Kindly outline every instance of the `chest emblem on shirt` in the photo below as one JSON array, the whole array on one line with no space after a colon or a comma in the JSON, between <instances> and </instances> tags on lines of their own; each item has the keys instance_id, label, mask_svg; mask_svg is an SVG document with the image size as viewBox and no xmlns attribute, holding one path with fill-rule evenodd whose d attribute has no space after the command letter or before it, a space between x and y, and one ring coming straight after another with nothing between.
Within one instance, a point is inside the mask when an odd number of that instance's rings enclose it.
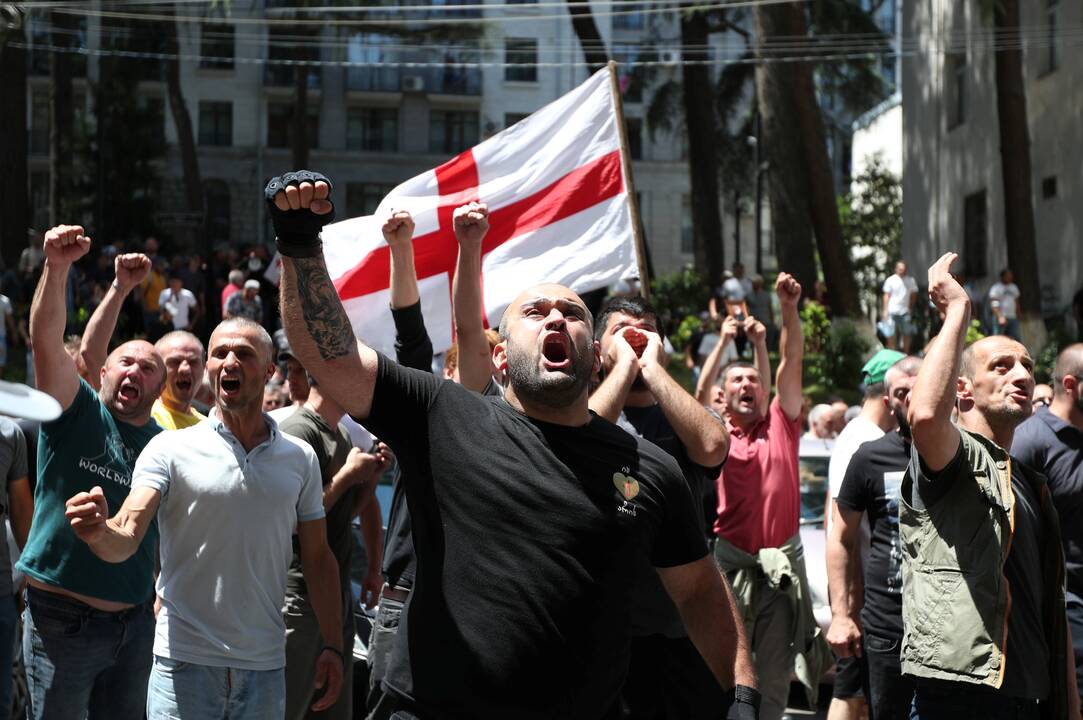
<instances>
[{"instance_id":1,"label":"chest emblem on shirt","mask_svg":"<svg viewBox=\"0 0 1083 720\"><path fill-rule=\"evenodd\" d=\"M613 474L613 484L626 500L631 500L639 493L640 489L638 481L631 477L621 472L617 472Z\"/></svg>"}]
</instances>

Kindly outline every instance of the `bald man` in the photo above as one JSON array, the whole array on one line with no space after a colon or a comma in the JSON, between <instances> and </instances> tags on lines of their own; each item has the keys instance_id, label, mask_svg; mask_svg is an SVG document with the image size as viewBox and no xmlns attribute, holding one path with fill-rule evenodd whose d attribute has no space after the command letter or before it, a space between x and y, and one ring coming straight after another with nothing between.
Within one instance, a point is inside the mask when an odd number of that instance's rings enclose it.
<instances>
[{"instance_id":1,"label":"bald man","mask_svg":"<svg viewBox=\"0 0 1083 720\"><path fill-rule=\"evenodd\" d=\"M1077 675L1076 686L1083 691L1083 678L1078 675L1083 669L1083 342L1067 346L1059 355L1053 370L1053 400L1047 407L1040 407L1033 417L1025 421L1016 432L1012 447L1013 456L1044 474L1060 519L1062 545L1066 556L1067 576L1066 581L1068 620L1072 636Z\"/></svg>"},{"instance_id":2,"label":"bald man","mask_svg":"<svg viewBox=\"0 0 1083 720\"><path fill-rule=\"evenodd\" d=\"M504 397L485 397L425 372L400 367L356 340L320 253L319 231L332 212L327 179L302 171L272 180L266 193L283 261L282 306L285 326L295 353L326 393L391 447L400 460L413 526L417 564L416 580L383 684L385 692L369 718L602 718L618 711L618 696L628 663L630 590L636 561L646 552L678 609L689 634L722 687L738 699L730 709L754 718L757 700L750 660L719 572L707 552L694 500L673 458L588 411L590 375L601 366L591 315L579 295L557 284L527 288L505 311L492 361L509 380Z\"/></svg>"},{"instance_id":3,"label":"bald man","mask_svg":"<svg viewBox=\"0 0 1083 720\"><path fill-rule=\"evenodd\" d=\"M38 388L54 397L64 410L57 420L41 425L34 513L30 535L17 567L29 577L23 644L32 718L104 717L139 720L145 709L154 628L152 580L155 560L156 527L127 562L115 566L100 560L74 535L65 516L65 501L74 494L100 485L110 504L119 506L128 495L135 458L160 428L151 418L151 410L163 387L166 367L153 346L143 340L125 343L108 355L98 373L101 387L97 392L79 376L71 356L64 350L65 290L70 266L89 251L91 241L80 226L58 226L47 232L44 239L45 265L31 308L30 328Z\"/></svg>"},{"instance_id":4,"label":"bald man","mask_svg":"<svg viewBox=\"0 0 1083 720\"><path fill-rule=\"evenodd\" d=\"M899 525L903 563L903 634L901 657L903 674L918 679L911 718L970 717L997 718L1079 718L1079 698L1075 690L1074 663L1068 648L1064 590L1065 569L1058 518L1044 477L1009 455L1017 427L1031 416L1034 362L1024 345L1006 336L989 336L963 349L970 318L970 297L949 272L957 254L948 252L928 270L930 298L945 319L912 388L908 417L913 441L913 455L900 491ZM952 408L958 408L958 424L951 423Z\"/></svg>"}]
</instances>

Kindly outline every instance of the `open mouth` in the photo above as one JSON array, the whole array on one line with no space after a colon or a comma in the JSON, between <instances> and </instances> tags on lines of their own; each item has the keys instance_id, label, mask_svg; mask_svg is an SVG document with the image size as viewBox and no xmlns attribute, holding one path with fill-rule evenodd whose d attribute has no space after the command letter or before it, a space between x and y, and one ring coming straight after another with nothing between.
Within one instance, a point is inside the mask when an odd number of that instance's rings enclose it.
<instances>
[{"instance_id":1,"label":"open mouth","mask_svg":"<svg viewBox=\"0 0 1083 720\"><path fill-rule=\"evenodd\" d=\"M178 378L175 382L175 387L182 392L186 392L191 389L192 385L191 379Z\"/></svg>"},{"instance_id":2,"label":"open mouth","mask_svg":"<svg viewBox=\"0 0 1083 720\"><path fill-rule=\"evenodd\" d=\"M232 394L238 392L241 387L241 381L236 378L224 378L221 379L220 384L222 391L228 394Z\"/></svg>"},{"instance_id":3,"label":"open mouth","mask_svg":"<svg viewBox=\"0 0 1083 720\"><path fill-rule=\"evenodd\" d=\"M136 384L125 381L120 386L118 389L118 395L124 402L129 403L137 401L141 394L141 390Z\"/></svg>"},{"instance_id":4,"label":"open mouth","mask_svg":"<svg viewBox=\"0 0 1083 720\"><path fill-rule=\"evenodd\" d=\"M552 332L543 339L542 347L543 365L547 370L562 370L571 366L571 361L568 340L562 333Z\"/></svg>"}]
</instances>

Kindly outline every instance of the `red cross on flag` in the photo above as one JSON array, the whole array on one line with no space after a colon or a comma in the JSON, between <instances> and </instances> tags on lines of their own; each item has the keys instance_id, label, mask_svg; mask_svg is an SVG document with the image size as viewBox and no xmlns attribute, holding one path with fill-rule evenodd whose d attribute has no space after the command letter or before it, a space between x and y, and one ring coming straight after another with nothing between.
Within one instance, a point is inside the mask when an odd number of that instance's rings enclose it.
<instances>
[{"instance_id":1,"label":"red cross on flag","mask_svg":"<svg viewBox=\"0 0 1083 720\"><path fill-rule=\"evenodd\" d=\"M347 220L324 227L323 238L328 270L358 337L372 347L388 354L393 353L394 329L389 309L389 252L379 228L393 210L407 209L416 221L413 245L424 319L436 353L447 349L452 343L451 286L458 248L452 229L453 209L474 199L488 204L490 228L483 245L483 300L488 322L495 328L504 309L519 292L535 283L556 282L583 293L638 275L631 209L620 149L617 102L612 90L610 69L602 69L577 88L518 123L434 169L400 184L381 202L374 215Z\"/></svg>"}]
</instances>

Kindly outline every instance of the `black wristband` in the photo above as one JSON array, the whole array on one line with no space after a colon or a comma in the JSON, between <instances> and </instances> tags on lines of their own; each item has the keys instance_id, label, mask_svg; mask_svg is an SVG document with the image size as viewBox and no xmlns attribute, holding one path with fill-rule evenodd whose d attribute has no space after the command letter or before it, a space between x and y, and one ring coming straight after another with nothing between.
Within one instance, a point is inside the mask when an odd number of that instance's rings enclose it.
<instances>
[{"instance_id":1,"label":"black wristband","mask_svg":"<svg viewBox=\"0 0 1083 720\"><path fill-rule=\"evenodd\" d=\"M756 688L740 685L736 685L734 689L734 698L735 702L745 703L753 705L758 711L761 704L761 695Z\"/></svg>"},{"instance_id":2,"label":"black wristband","mask_svg":"<svg viewBox=\"0 0 1083 720\"><path fill-rule=\"evenodd\" d=\"M329 645L324 645L321 649L321 653L324 651L330 651L338 656L344 668L345 663L345 659L343 651Z\"/></svg>"},{"instance_id":3,"label":"black wristband","mask_svg":"<svg viewBox=\"0 0 1083 720\"><path fill-rule=\"evenodd\" d=\"M295 258L312 257L322 254L322 245L319 234L323 226L332 222L335 217L333 202L331 213L319 215L306 208L294 210L280 210L274 203L275 195L291 185L298 185L303 182L315 183L322 181L331 186L330 180L322 174L305 170L288 173L270 180L265 189L265 198L271 217L275 232L277 250L284 256ZM330 203L330 194L327 199Z\"/></svg>"},{"instance_id":4,"label":"black wristband","mask_svg":"<svg viewBox=\"0 0 1083 720\"><path fill-rule=\"evenodd\" d=\"M725 716L726 720L758 720L761 697L759 692L755 689L747 686L738 685L725 694L730 704Z\"/></svg>"}]
</instances>

